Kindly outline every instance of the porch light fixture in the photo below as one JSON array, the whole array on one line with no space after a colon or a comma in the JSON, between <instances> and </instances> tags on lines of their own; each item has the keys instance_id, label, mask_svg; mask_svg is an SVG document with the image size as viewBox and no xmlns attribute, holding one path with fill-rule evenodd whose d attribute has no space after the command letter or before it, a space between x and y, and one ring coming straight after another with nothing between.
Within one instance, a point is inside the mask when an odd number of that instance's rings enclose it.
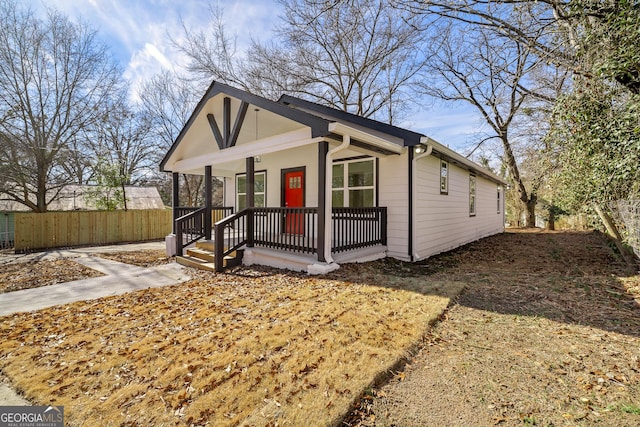
<instances>
[{"instance_id":1,"label":"porch light fixture","mask_svg":"<svg viewBox=\"0 0 640 427\"><path fill-rule=\"evenodd\" d=\"M419 144L415 146L414 149L415 154L421 154L426 152L427 150L427 146L423 144Z\"/></svg>"},{"instance_id":2,"label":"porch light fixture","mask_svg":"<svg viewBox=\"0 0 640 427\"><path fill-rule=\"evenodd\" d=\"M260 163L261 161L261 156L257 155L259 156L254 156L254 159L255 163Z\"/></svg>"}]
</instances>

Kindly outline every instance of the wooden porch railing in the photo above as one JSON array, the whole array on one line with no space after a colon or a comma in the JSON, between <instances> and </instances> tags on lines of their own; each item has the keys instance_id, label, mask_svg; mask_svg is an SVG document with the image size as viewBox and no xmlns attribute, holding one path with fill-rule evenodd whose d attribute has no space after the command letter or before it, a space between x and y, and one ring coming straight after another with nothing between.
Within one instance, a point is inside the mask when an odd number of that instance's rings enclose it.
<instances>
[{"instance_id":1,"label":"wooden porch railing","mask_svg":"<svg viewBox=\"0 0 640 427\"><path fill-rule=\"evenodd\" d=\"M204 220L206 212L206 208L199 208L175 219L176 249L176 256L183 256L183 249L187 246L201 239L206 236L204 228Z\"/></svg>"},{"instance_id":2,"label":"wooden porch railing","mask_svg":"<svg viewBox=\"0 0 640 427\"><path fill-rule=\"evenodd\" d=\"M370 246L387 244L387 211L386 207L373 207L369 208L332 208L332 252L336 253Z\"/></svg>"},{"instance_id":3,"label":"wooden porch railing","mask_svg":"<svg viewBox=\"0 0 640 427\"><path fill-rule=\"evenodd\" d=\"M224 258L244 246L257 246L301 253L317 253L318 208L312 207L291 208L283 207L271 207L269 208L250 208L228 216L214 224L215 254L216 271L222 271L224 267ZM381 208L333 208L332 213L332 252L336 253L376 245L387 245L387 208ZM196 230L203 220L203 212L198 210L178 219L188 227L191 223Z\"/></svg>"},{"instance_id":4,"label":"wooden porch railing","mask_svg":"<svg viewBox=\"0 0 640 427\"><path fill-rule=\"evenodd\" d=\"M311 207L290 208L284 207L269 207L265 208L254 208L254 245L271 248L303 253L317 253L316 241L317 231L317 217L318 209Z\"/></svg>"},{"instance_id":5,"label":"wooden porch railing","mask_svg":"<svg viewBox=\"0 0 640 427\"><path fill-rule=\"evenodd\" d=\"M176 248L176 254L182 256L184 248L197 241L203 238L211 239L211 236L207 236L205 228L205 216L206 208L188 207L177 207L176 210L178 216L175 220ZM233 207L214 207L212 210L212 222L217 221L233 213Z\"/></svg>"},{"instance_id":6,"label":"wooden porch railing","mask_svg":"<svg viewBox=\"0 0 640 427\"><path fill-rule=\"evenodd\" d=\"M234 214L214 223L214 240L215 268L217 272L222 272L224 268L224 258L240 248L247 243L247 231L248 220L250 209L246 209Z\"/></svg>"},{"instance_id":7,"label":"wooden porch railing","mask_svg":"<svg viewBox=\"0 0 640 427\"><path fill-rule=\"evenodd\" d=\"M234 209L233 207L212 207L212 219L214 223L220 220L225 218L233 213ZM178 218L186 215L197 210L202 209L199 207L176 207L176 218Z\"/></svg>"}]
</instances>

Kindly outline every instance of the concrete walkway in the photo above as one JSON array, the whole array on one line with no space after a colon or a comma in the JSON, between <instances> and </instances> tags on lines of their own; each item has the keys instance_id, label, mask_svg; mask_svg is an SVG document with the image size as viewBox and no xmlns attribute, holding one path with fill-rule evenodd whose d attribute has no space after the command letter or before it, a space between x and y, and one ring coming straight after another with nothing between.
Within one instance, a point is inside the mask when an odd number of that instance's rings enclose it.
<instances>
[{"instance_id":1,"label":"concrete walkway","mask_svg":"<svg viewBox=\"0 0 640 427\"><path fill-rule=\"evenodd\" d=\"M134 251L146 249L164 249L164 243L153 242L148 243L94 247L50 251L28 254L0 254L0 267L8 263L55 259L60 258L72 258L77 262L101 272L107 276L86 279L0 294L0 317L20 312L31 311L73 302L100 298L155 287L168 286L184 282L190 278L185 269L176 263L147 268L134 266L94 256L95 253ZM0 405L29 406L32 404L20 396L12 389L6 380L0 376Z\"/></svg>"},{"instance_id":2,"label":"concrete walkway","mask_svg":"<svg viewBox=\"0 0 640 427\"><path fill-rule=\"evenodd\" d=\"M107 274L106 276L92 278L0 294L0 317L20 312L32 311L63 304L121 294L153 287L159 287L177 284L189 279L182 266L173 263L156 267L146 268L137 267L111 261L107 263L97 257L76 258L76 261L90 267Z\"/></svg>"},{"instance_id":3,"label":"concrete walkway","mask_svg":"<svg viewBox=\"0 0 640 427\"><path fill-rule=\"evenodd\" d=\"M77 262L105 274L105 276L74 281L36 288L22 290L0 294L0 317L20 312L31 311L78 301L88 300L150 288L178 284L191 278L183 267L175 263L167 264L155 267L144 268L102 258L92 255L94 253L134 251L142 249L141 244L136 245L121 245L106 247L85 248L61 251L50 251L37 254L21 255L16 255L12 257L24 257L12 262L18 262L30 260L44 260L60 258L72 258ZM36 257L25 260L25 256ZM145 248L149 248L149 244L145 244ZM1 259L5 260L6 254Z\"/></svg>"},{"instance_id":4,"label":"concrete walkway","mask_svg":"<svg viewBox=\"0 0 640 427\"><path fill-rule=\"evenodd\" d=\"M10 263L50 260L61 258L74 258L81 257L97 253L104 253L123 252L145 250L165 250L165 242L155 241L153 242L147 242L126 244L97 246L84 247L61 249L54 249L45 251L20 254L15 254L12 252L0 252L0 266Z\"/></svg>"}]
</instances>

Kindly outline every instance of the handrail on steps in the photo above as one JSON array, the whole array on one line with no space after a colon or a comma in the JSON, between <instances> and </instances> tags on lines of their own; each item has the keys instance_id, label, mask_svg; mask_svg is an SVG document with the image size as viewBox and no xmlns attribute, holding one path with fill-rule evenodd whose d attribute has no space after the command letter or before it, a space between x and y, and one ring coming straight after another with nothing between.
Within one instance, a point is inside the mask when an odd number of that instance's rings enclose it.
<instances>
[{"instance_id":1,"label":"handrail on steps","mask_svg":"<svg viewBox=\"0 0 640 427\"><path fill-rule=\"evenodd\" d=\"M176 231L176 256L182 256L184 248L206 236L204 228L205 220L206 208L201 208L175 219ZM186 238L186 242L182 240Z\"/></svg>"},{"instance_id":2,"label":"handrail on steps","mask_svg":"<svg viewBox=\"0 0 640 427\"><path fill-rule=\"evenodd\" d=\"M215 242L214 246L215 262L215 266L216 272L222 272L224 269L224 258L232 253L247 243L247 220L250 209L246 209L230 215L214 224L214 238ZM228 244L225 247L225 238Z\"/></svg>"}]
</instances>

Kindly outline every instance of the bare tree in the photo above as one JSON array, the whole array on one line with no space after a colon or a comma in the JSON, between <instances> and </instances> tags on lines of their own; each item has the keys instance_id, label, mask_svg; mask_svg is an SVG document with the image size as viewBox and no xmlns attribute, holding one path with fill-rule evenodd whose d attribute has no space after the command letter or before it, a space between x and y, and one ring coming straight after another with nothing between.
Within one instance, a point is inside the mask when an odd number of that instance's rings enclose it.
<instances>
[{"instance_id":1,"label":"bare tree","mask_svg":"<svg viewBox=\"0 0 640 427\"><path fill-rule=\"evenodd\" d=\"M234 40L226 35L220 9L212 9L212 28L206 32L191 32L185 29L187 42L180 47L192 59L188 70L200 76L208 76L270 98L286 93L359 115L393 123L412 100L406 90L415 81L426 60L423 49L425 32L417 31L422 25L420 16L395 9L383 0L352 0L330 3L311 0L281 0L284 10L282 20L277 27L278 39L268 45L254 40L245 56L240 56L236 49Z\"/></svg>"},{"instance_id":2,"label":"bare tree","mask_svg":"<svg viewBox=\"0 0 640 427\"><path fill-rule=\"evenodd\" d=\"M173 143L189 118L198 99L197 87L188 81L168 71L164 71L144 84L140 91L141 105L141 113L149 119L151 124L151 136L155 141L156 151L152 158L155 164L159 164L163 155ZM184 204L191 206L197 206L203 201L202 194L203 181L201 176L182 174L182 184L180 188L180 197ZM158 174L153 180L161 185L165 199L171 195L170 184L165 174Z\"/></svg>"},{"instance_id":3,"label":"bare tree","mask_svg":"<svg viewBox=\"0 0 640 427\"><path fill-rule=\"evenodd\" d=\"M136 111L120 102L118 106L111 107L104 115L101 125L95 129L96 138L92 143L94 152L100 157L106 159L110 164L118 166L119 173L123 178L123 185L129 185L137 183L154 165L153 159L158 150L151 137L151 122L148 116Z\"/></svg>"},{"instance_id":4,"label":"bare tree","mask_svg":"<svg viewBox=\"0 0 640 427\"><path fill-rule=\"evenodd\" d=\"M542 182L540 175L526 180L521 171L518 149L520 141L512 134L517 118L523 114L523 108L532 97L532 90L527 88L531 71L540 65L537 59L526 45L505 37L488 28L465 28L449 26L441 31L444 42L439 46L427 71L428 76L422 87L424 93L446 101L465 102L475 107L491 130L488 136L478 142L477 147L495 138L500 142L502 153L508 176L515 188L519 199L526 207L526 226L535 226L535 211L538 190Z\"/></svg>"},{"instance_id":5,"label":"bare tree","mask_svg":"<svg viewBox=\"0 0 640 427\"><path fill-rule=\"evenodd\" d=\"M151 122L148 116L137 111L126 105L124 99L120 99L114 104L107 107L100 123L92 129L87 138L95 159L93 163L93 179L107 182L117 185L122 194L123 206L127 210L126 186L144 182L146 175L155 169L154 154L158 151L151 136ZM110 178L105 181L104 177L105 171Z\"/></svg>"},{"instance_id":6,"label":"bare tree","mask_svg":"<svg viewBox=\"0 0 640 427\"><path fill-rule=\"evenodd\" d=\"M107 53L106 47L98 43L93 30L82 24L73 24L64 16L50 9L44 20L38 19L31 10L22 8L15 0L0 0L0 121L0 133L2 137L0 148L0 165L5 185L0 190L5 196L38 212L45 212L49 203L56 198L61 187L74 181L64 167L82 130L99 119L100 105L105 103L117 85L119 72Z\"/></svg>"},{"instance_id":7,"label":"bare tree","mask_svg":"<svg viewBox=\"0 0 640 427\"><path fill-rule=\"evenodd\" d=\"M80 185L88 184L94 176L92 149L89 143L89 137L83 129L76 137L69 141L65 154L66 154L64 163L61 166L68 178L70 183Z\"/></svg>"},{"instance_id":8,"label":"bare tree","mask_svg":"<svg viewBox=\"0 0 640 427\"><path fill-rule=\"evenodd\" d=\"M635 47L640 39L638 20L639 9L636 1L565 0L392 0L393 5L406 12L433 17L441 17L454 20L465 25L490 28L528 47L538 57L588 79L601 76L615 80L633 93L640 94L640 58ZM526 16L527 20L514 20L513 16ZM594 62L601 67L593 69Z\"/></svg>"}]
</instances>

